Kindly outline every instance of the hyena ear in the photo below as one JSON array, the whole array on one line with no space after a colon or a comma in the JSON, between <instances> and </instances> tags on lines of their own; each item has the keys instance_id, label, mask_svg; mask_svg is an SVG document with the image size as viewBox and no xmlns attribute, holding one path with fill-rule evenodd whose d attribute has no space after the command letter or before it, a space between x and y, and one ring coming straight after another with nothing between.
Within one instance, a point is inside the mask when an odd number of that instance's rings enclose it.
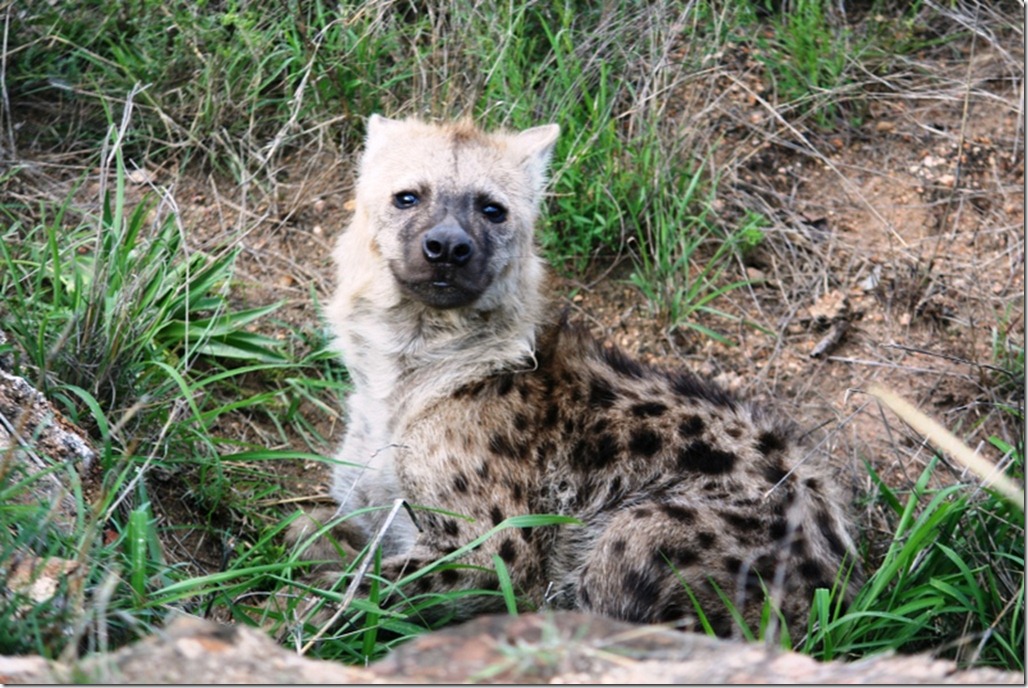
<instances>
[{"instance_id":1,"label":"hyena ear","mask_svg":"<svg viewBox=\"0 0 1028 688\"><path fill-rule=\"evenodd\" d=\"M394 130L397 126L402 125L401 121L384 117L377 114L373 114L368 118L365 144L364 149L365 155L370 157L373 150L382 146L389 137L390 130Z\"/></svg>"},{"instance_id":2,"label":"hyena ear","mask_svg":"<svg viewBox=\"0 0 1028 688\"><path fill-rule=\"evenodd\" d=\"M547 124L522 131L512 136L512 148L521 158L540 186L545 176L552 152L560 131L559 124Z\"/></svg>"}]
</instances>

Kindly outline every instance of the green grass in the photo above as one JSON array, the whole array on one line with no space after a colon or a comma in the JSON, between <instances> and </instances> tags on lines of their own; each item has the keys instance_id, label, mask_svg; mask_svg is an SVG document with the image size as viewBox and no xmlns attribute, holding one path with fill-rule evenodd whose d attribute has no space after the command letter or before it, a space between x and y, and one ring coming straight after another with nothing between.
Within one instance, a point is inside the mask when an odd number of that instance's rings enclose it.
<instances>
[{"instance_id":1,"label":"green grass","mask_svg":"<svg viewBox=\"0 0 1028 688\"><path fill-rule=\"evenodd\" d=\"M891 508L895 531L886 555L850 607L838 617L825 614L807 640L803 650L823 659L848 658L891 650L941 651L966 663L1024 670L1024 512L997 495L960 483L936 490L927 486L939 462L933 461L923 472L913 490L905 497L894 492L867 466L879 489L882 501ZM1023 470L1023 453L1012 457Z\"/></svg>"},{"instance_id":2,"label":"green grass","mask_svg":"<svg viewBox=\"0 0 1028 688\"><path fill-rule=\"evenodd\" d=\"M100 190L96 213L80 213L72 198L41 210L35 223L7 208L8 225L0 242L0 310L15 371L33 381L69 419L90 433L98 453L95 469L57 464L46 472L29 476L5 449L0 467L0 524L7 537L0 541L0 562L35 556L81 562L80 572L69 578L67 592L23 615L24 600L15 595L0 602L0 627L5 628L0 653L37 652L50 657L81 642L86 649L118 644L161 623L173 607L193 609L210 593L199 588L187 603L169 597L164 589L191 579L190 567L166 557L167 528L158 528L154 504L163 483L176 483L172 501L180 500L192 528L219 539L247 523L268 518L253 506L280 490L275 474L262 468L262 463L303 459L305 452L250 446L212 431L223 417L241 414L277 417L283 436L301 433L294 408L304 398L343 394L346 381L336 365L326 368L324 346L297 356L272 338L249 331L255 320L268 317L277 307L237 308L230 298L236 249L230 247L215 254L185 250L178 216L145 197L134 203L129 200L119 148L112 146L113 188ZM64 523L34 495L49 471L72 490L73 523ZM251 527L252 534L264 548L268 540ZM244 555L232 567L246 567ZM264 389L254 392L255 378Z\"/></svg>"},{"instance_id":3,"label":"green grass","mask_svg":"<svg viewBox=\"0 0 1028 688\"><path fill-rule=\"evenodd\" d=\"M322 437L309 411L334 418L348 383L320 328L278 323L276 305L245 307L234 296L240 237L227 235L220 249L194 250L171 197L138 194L125 179L133 163L231 179L253 194L254 205L274 202L290 156L320 146L350 158L359 147L366 115L472 116L488 125L524 127L550 120L562 126L540 242L552 263L577 275L628 257L631 284L643 294L663 326L725 341L715 324L732 317L720 298L745 284L737 267L767 241L770 219L751 208L732 216L712 211L731 190L719 167L722 142L699 134L672 106L682 90L702 90L721 56L740 45L755 54L770 88L763 96L792 127L831 131L857 125L864 114L864 70L881 70L883 53L921 49L943 42L916 25L921 6L874 5L889 21L847 25L824 0L800 0L783 11L761 11L766 3L569 3L556 0L491 4L292 1L280 4L183 2L58 2L30 3L12 17L3 88L15 112L4 109L2 137L19 127L8 149L31 154L46 151L65 163L71 190L22 200L37 171L13 165L0 178L3 225L0 229L0 318L17 371L35 384L97 444L100 480L88 495L74 466L50 468L71 491L73 523L58 523L52 505L31 499L46 475L28 475L0 453L0 563L31 555L86 563L50 601L27 606L16 594L0 598L0 653L58 654L116 646L161 625L175 608L284 629L288 643L304 646L321 628L299 618L309 602L339 604L360 562L331 586L308 583L301 550L282 541L294 513L275 464L331 455L332 438ZM1002 500L966 484L933 487L934 462L908 493L877 482L876 505L890 526L891 544L853 605L841 612L829 590L818 594L808 637L789 641L819 658L853 658L887 650L932 650L960 661L1023 669L1023 516ZM369 597L352 599L351 627L320 637L313 653L360 664L425 630L416 612L454 601L434 595L406 600L407 607L379 607L392 582L379 580ZM999 411L1023 427L1023 408L1010 401L1024 382L1024 347L1009 337L1012 317L996 325L991 379ZM178 539L219 543L217 562L192 560L169 547ZM992 438L1014 475L1023 475L1023 448ZM494 561L500 593L510 611L518 605L502 562ZM259 441L243 441L232 428L252 421L267 430ZM439 566L460 566L451 557L396 583L400 590ZM277 611L265 604L275 591L293 591ZM86 193L97 169L105 185Z\"/></svg>"}]
</instances>

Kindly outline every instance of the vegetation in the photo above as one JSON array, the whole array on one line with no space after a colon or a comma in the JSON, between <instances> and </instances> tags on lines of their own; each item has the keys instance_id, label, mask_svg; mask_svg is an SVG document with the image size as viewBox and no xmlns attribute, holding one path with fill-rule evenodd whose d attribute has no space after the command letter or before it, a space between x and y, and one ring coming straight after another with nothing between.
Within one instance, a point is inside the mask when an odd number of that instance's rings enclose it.
<instances>
[{"instance_id":1,"label":"vegetation","mask_svg":"<svg viewBox=\"0 0 1028 688\"><path fill-rule=\"evenodd\" d=\"M381 580L368 600L346 594L351 575L328 587L309 583L301 549L284 545L283 532L296 516L289 465L331 457L334 428L309 420L315 415L335 421L347 383L318 322L286 318L279 303L249 303L235 268L254 224L293 215L282 190L311 171L297 160L313 150L350 156L360 145L366 114L472 116L486 124L522 127L552 119L563 126L541 242L548 258L568 274L595 274L627 262L626 283L638 288L666 331L693 343L706 337L729 343L731 321L760 329L724 303L750 287L749 258L760 249L794 258L810 250L790 240L768 204L746 203L745 182L727 175L731 132L753 123L717 130L709 104L732 88L767 106L766 140L780 146L783 130L802 143L857 131L879 93L912 76L907 55L969 38L963 4L875 2L867 15L843 17L828 0L787 2L437 3L292 0L279 4L165 1L79 3L59 0L6 9L0 128L0 327L9 339L0 349L74 423L88 431L99 453L95 480L64 464L30 476L13 459L15 448L0 448L0 583L28 556L87 563L65 579L60 593L33 605L12 587L0 601L0 653L73 654L116 646L161 625L174 608L265 627L320 656L360 663L425 630L418 617L379 606L389 582ZM866 501L882 531L865 543L870 580L846 611L830 591L819 591L808 637L782 641L821 658L853 658L888 650L931 650L964 662L1024 670L1024 514L936 456L910 486L897 487L868 462L873 488ZM1015 430L989 439L1007 474L1023 479L1024 323L1006 311L995 316L993 353L981 382L994 426ZM261 209L201 248L174 193L137 173L155 169L238 188L238 207ZM75 513L70 524L31 496L49 473L68 486ZM340 632L324 633L318 613L346 602L352 623ZM759 69L767 88L756 91L727 67L735 60ZM980 20L996 32L1016 32L1001 3ZM460 566L455 554L396 583L400 590L435 568ZM498 560L501 593L513 610L516 596ZM411 599L414 611L450 601L437 595ZM374 551L349 571L374 577ZM560 522L537 514L496 527Z\"/></svg>"}]
</instances>

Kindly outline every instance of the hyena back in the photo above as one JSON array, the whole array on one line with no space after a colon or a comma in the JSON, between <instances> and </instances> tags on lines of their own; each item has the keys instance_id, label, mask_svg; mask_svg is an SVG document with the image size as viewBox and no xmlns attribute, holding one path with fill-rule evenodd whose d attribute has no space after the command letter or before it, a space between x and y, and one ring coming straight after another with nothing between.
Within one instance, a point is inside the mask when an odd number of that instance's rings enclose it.
<instances>
[{"instance_id":1,"label":"hyena back","mask_svg":"<svg viewBox=\"0 0 1028 688\"><path fill-rule=\"evenodd\" d=\"M371 116L358 178L354 218L337 245L338 286L327 312L355 387L348 400L348 426L331 487L341 515L366 507L387 507L398 498L432 509L390 522L383 541L382 576L397 578L458 549L512 515L558 514L576 517L582 525L505 529L460 559L473 566L443 570L415 581L419 592L497 588L493 556L503 559L517 592L530 604L584 609L631 621L664 622L696 617L690 591L718 633L729 634L733 626L723 596L734 602L752 628L768 591L794 633L804 629L813 590L843 579L855 555L840 502L824 467L808 460L794 427L690 374L641 365L568 324L543 296L545 272L534 245L533 232L557 125L540 126L518 133L484 133L466 122L443 126ZM347 520L338 532L358 549L379 530L384 509ZM499 597L464 597L452 611L457 618L504 607Z\"/></svg>"}]
</instances>

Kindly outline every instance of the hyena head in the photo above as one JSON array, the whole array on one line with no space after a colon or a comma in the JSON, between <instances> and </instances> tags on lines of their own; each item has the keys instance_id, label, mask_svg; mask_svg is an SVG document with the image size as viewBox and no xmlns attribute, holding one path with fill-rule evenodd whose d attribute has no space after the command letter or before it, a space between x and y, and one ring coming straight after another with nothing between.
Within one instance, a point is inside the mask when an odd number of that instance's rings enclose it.
<instances>
[{"instance_id":1,"label":"hyena head","mask_svg":"<svg viewBox=\"0 0 1028 688\"><path fill-rule=\"evenodd\" d=\"M479 309L492 309L520 287L516 273L526 268L518 262L535 261L532 236L548 162L560 128L554 124L532 128L518 133L485 133L466 123L435 125L415 120L391 120L374 114L369 121L365 150L360 164L357 198L358 212L365 214L373 245L388 267L403 296L439 310L470 306Z\"/></svg>"}]
</instances>

